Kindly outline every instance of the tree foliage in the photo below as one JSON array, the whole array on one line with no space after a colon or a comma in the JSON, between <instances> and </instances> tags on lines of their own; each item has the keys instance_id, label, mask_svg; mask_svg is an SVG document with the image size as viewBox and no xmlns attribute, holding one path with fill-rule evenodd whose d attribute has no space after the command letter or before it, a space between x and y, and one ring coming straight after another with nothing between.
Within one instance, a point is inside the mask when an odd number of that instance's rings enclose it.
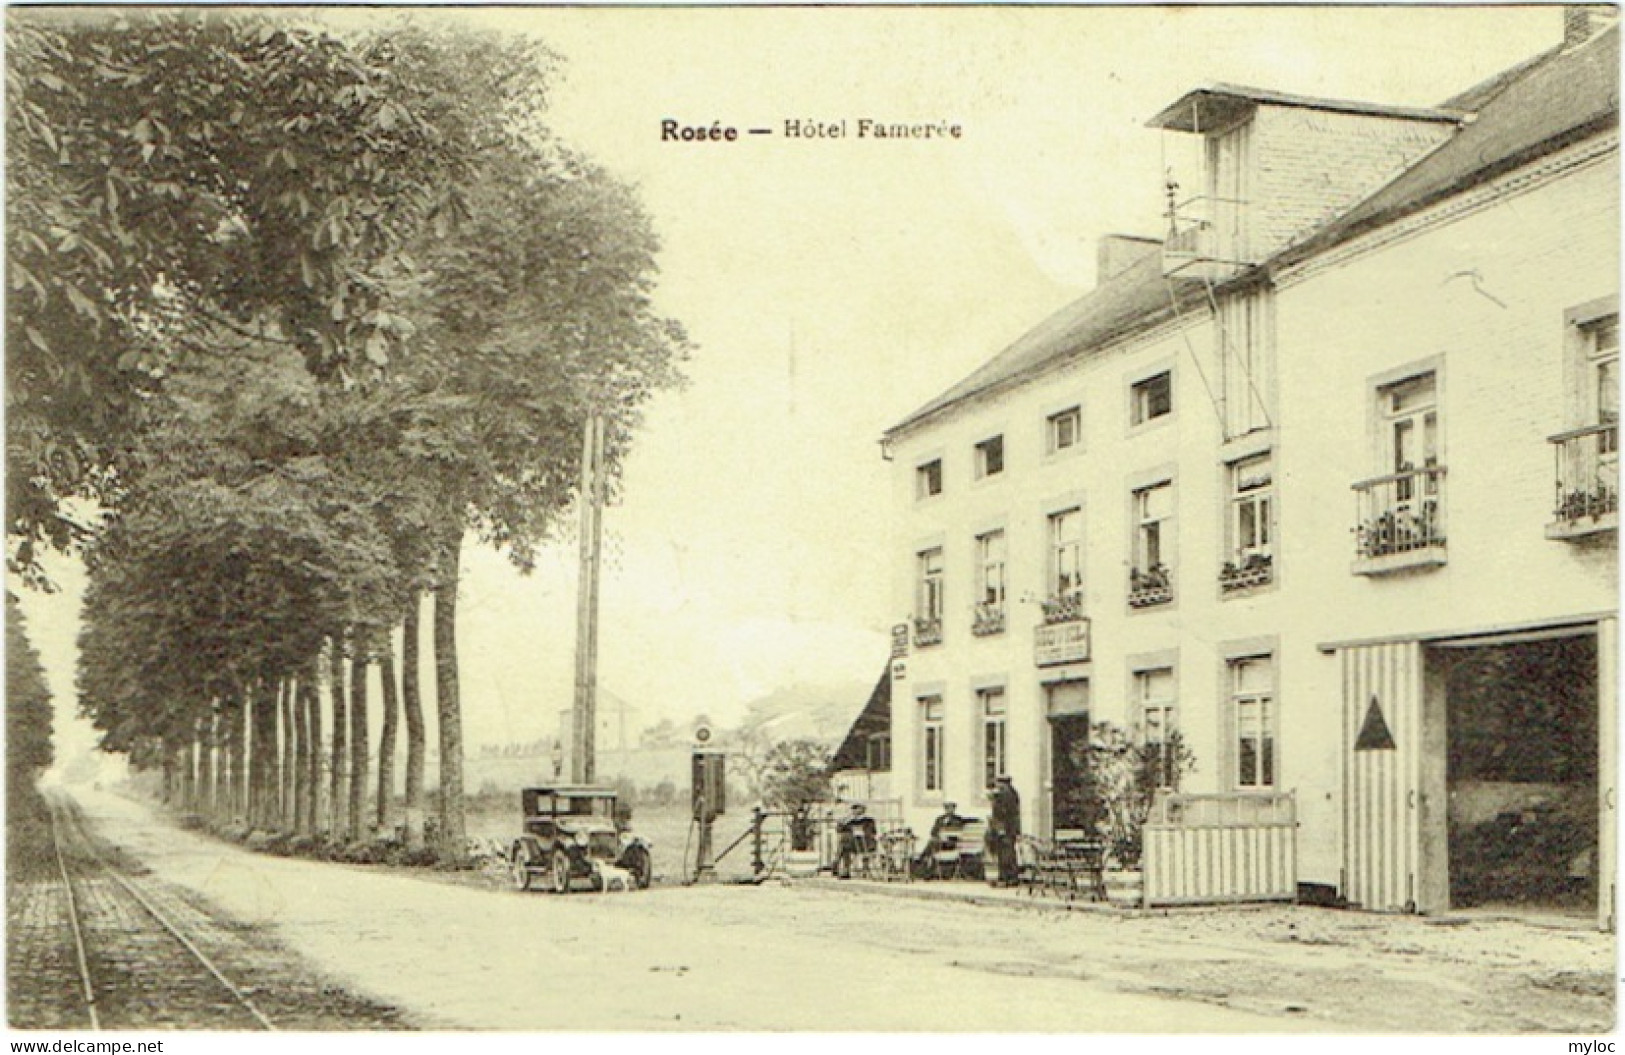
<instances>
[{"instance_id":1,"label":"tree foliage","mask_svg":"<svg viewBox=\"0 0 1625 1055\"><path fill-rule=\"evenodd\" d=\"M170 760L219 714L238 730L245 700L273 699L343 641L364 664L428 589L435 589L444 830L460 824L454 610L458 548L470 527L526 570L576 496L582 423L592 411L608 417L608 463L618 468L648 397L677 381L687 337L653 308L657 239L630 189L551 138L542 119L552 58L533 44L490 36L430 33L406 25L349 37L257 13L33 13L8 22L8 480L8 529L13 569L35 573L37 547L84 544L91 579L81 640L80 703L111 749ZM422 746L412 684L407 686L409 743ZM87 499L107 516L99 526L75 518Z\"/></svg>"},{"instance_id":2,"label":"tree foliage","mask_svg":"<svg viewBox=\"0 0 1625 1055\"><path fill-rule=\"evenodd\" d=\"M52 763L53 755L51 740L52 718L51 694L37 653L28 637L24 617L15 595L6 591L6 758L8 798L15 803L26 797L35 777Z\"/></svg>"},{"instance_id":3,"label":"tree foliage","mask_svg":"<svg viewBox=\"0 0 1625 1055\"><path fill-rule=\"evenodd\" d=\"M768 753L762 779L764 804L770 809L794 812L814 803L828 800L832 793L828 768L831 756L828 747L815 740L803 738L779 742Z\"/></svg>"}]
</instances>

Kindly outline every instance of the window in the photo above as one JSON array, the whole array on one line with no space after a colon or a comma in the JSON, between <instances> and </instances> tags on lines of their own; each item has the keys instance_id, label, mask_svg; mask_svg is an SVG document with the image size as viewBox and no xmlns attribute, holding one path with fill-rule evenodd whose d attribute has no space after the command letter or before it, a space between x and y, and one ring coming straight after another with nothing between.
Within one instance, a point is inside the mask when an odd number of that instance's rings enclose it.
<instances>
[{"instance_id":1,"label":"window","mask_svg":"<svg viewBox=\"0 0 1625 1055\"><path fill-rule=\"evenodd\" d=\"M1082 593L1082 510L1075 507L1050 514L1048 518L1049 558L1049 596L1043 601L1046 620L1054 623L1081 617Z\"/></svg>"},{"instance_id":2,"label":"window","mask_svg":"<svg viewBox=\"0 0 1625 1055\"><path fill-rule=\"evenodd\" d=\"M1573 327L1568 336L1569 360L1569 428L1548 438L1556 447L1556 504L1553 522L1547 525L1547 537L1575 539L1617 529L1619 482L1618 422L1619 418L1619 352L1617 300L1610 298L1569 311Z\"/></svg>"},{"instance_id":3,"label":"window","mask_svg":"<svg viewBox=\"0 0 1625 1055\"><path fill-rule=\"evenodd\" d=\"M1004 628L1006 589L1006 543L1004 530L995 530L976 537L978 580L978 597L973 630L979 634L996 633Z\"/></svg>"},{"instance_id":4,"label":"window","mask_svg":"<svg viewBox=\"0 0 1625 1055\"><path fill-rule=\"evenodd\" d=\"M1585 329L1589 382L1587 386L1592 420L1588 424L1617 425L1619 419L1618 330L1617 316L1611 316ZM1610 437L1608 450L1614 450L1615 437Z\"/></svg>"},{"instance_id":5,"label":"window","mask_svg":"<svg viewBox=\"0 0 1625 1055\"><path fill-rule=\"evenodd\" d=\"M978 691L978 697L983 718L983 759L984 785L990 789L998 776L1006 773L1006 697L1003 688L991 688Z\"/></svg>"},{"instance_id":6,"label":"window","mask_svg":"<svg viewBox=\"0 0 1625 1055\"><path fill-rule=\"evenodd\" d=\"M1175 682L1172 668L1159 668L1134 672L1135 705L1138 712L1142 743L1149 748L1153 770L1152 777L1157 788L1171 789L1177 787L1179 742L1175 720Z\"/></svg>"},{"instance_id":7,"label":"window","mask_svg":"<svg viewBox=\"0 0 1625 1055\"><path fill-rule=\"evenodd\" d=\"M943 761L943 702L941 696L926 696L919 699L922 721L921 777L923 790L929 792L941 792L944 786Z\"/></svg>"},{"instance_id":8,"label":"window","mask_svg":"<svg viewBox=\"0 0 1625 1055\"><path fill-rule=\"evenodd\" d=\"M1228 665L1236 751L1235 786L1239 789L1272 789L1276 782L1274 690L1273 658L1265 656L1233 660Z\"/></svg>"},{"instance_id":9,"label":"window","mask_svg":"<svg viewBox=\"0 0 1625 1055\"><path fill-rule=\"evenodd\" d=\"M1002 472L1004 467L1004 452L1003 437L999 434L975 445L975 459L976 475L978 479L988 477Z\"/></svg>"},{"instance_id":10,"label":"window","mask_svg":"<svg viewBox=\"0 0 1625 1055\"><path fill-rule=\"evenodd\" d=\"M1134 491L1132 497L1134 524L1133 553L1130 588L1130 603L1136 607L1172 601L1171 553L1172 483L1165 482Z\"/></svg>"},{"instance_id":11,"label":"window","mask_svg":"<svg viewBox=\"0 0 1625 1055\"><path fill-rule=\"evenodd\" d=\"M1081 440L1081 409L1075 406L1048 416L1047 423L1047 448L1049 453L1054 454L1077 446Z\"/></svg>"},{"instance_id":12,"label":"window","mask_svg":"<svg viewBox=\"0 0 1625 1055\"><path fill-rule=\"evenodd\" d=\"M1228 482L1227 553L1221 572L1221 584L1225 590L1245 588L1269 582L1272 576L1273 496L1272 454L1266 452L1236 461L1227 467Z\"/></svg>"},{"instance_id":13,"label":"window","mask_svg":"<svg viewBox=\"0 0 1625 1055\"><path fill-rule=\"evenodd\" d=\"M943 551L939 546L917 553L917 609L915 631L916 645L934 644L941 641L944 604Z\"/></svg>"},{"instance_id":14,"label":"window","mask_svg":"<svg viewBox=\"0 0 1625 1055\"><path fill-rule=\"evenodd\" d=\"M940 458L922 464L916 468L916 488L917 498L925 498L941 494L943 486L942 473L942 463Z\"/></svg>"},{"instance_id":15,"label":"window","mask_svg":"<svg viewBox=\"0 0 1625 1055\"><path fill-rule=\"evenodd\" d=\"M1131 420L1133 425L1139 425L1172 413L1171 372L1164 371L1133 384L1131 395Z\"/></svg>"},{"instance_id":16,"label":"window","mask_svg":"<svg viewBox=\"0 0 1625 1055\"><path fill-rule=\"evenodd\" d=\"M1436 404L1436 376L1431 372L1379 389L1380 407L1384 417L1389 471L1398 474L1434 468L1438 463L1438 418Z\"/></svg>"},{"instance_id":17,"label":"window","mask_svg":"<svg viewBox=\"0 0 1625 1055\"><path fill-rule=\"evenodd\" d=\"M889 733L876 733L869 736L866 743L866 768L872 772L883 772L891 770L891 741Z\"/></svg>"},{"instance_id":18,"label":"window","mask_svg":"<svg viewBox=\"0 0 1625 1055\"><path fill-rule=\"evenodd\" d=\"M1358 573L1374 573L1393 567L1443 563L1444 530L1436 372L1428 371L1376 389L1380 475L1355 485L1359 508L1356 543L1361 561L1375 561L1399 555L1403 560L1355 568Z\"/></svg>"}]
</instances>

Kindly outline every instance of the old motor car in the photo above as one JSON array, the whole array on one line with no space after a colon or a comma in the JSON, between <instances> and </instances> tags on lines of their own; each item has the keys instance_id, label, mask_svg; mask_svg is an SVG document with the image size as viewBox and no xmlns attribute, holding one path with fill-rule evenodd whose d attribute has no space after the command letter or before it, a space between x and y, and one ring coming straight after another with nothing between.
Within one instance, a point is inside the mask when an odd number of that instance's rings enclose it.
<instances>
[{"instance_id":1,"label":"old motor car","mask_svg":"<svg viewBox=\"0 0 1625 1055\"><path fill-rule=\"evenodd\" d=\"M567 893L573 881L589 881L595 890L606 886L605 865L624 869L638 888L647 888L653 878L650 842L630 832L617 815L617 793L607 788L575 786L530 787L522 790L523 833L513 841L510 857L511 878L516 889L528 890L539 884L558 893Z\"/></svg>"}]
</instances>

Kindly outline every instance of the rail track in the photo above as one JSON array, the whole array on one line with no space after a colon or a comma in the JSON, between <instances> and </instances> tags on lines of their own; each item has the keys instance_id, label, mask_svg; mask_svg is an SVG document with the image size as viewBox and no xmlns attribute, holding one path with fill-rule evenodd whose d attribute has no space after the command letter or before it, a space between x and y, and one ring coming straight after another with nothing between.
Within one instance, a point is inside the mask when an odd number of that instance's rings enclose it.
<instances>
[{"instance_id":1,"label":"rail track","mask_svg":"<svg viewBox=\"0 0 1625 1055\"><path fill-rule=\"evenodd\" d=\"M169 1028L276 1031L277 1026L241 986L233 982L210 954L209 947L228 953L238 939L194 906L166 891L147 888L99 850L70 802L56 797L49 802L53 847L64 896L84 1017L91 1029L136 1029Z\"/></svg>"}]
</instances>

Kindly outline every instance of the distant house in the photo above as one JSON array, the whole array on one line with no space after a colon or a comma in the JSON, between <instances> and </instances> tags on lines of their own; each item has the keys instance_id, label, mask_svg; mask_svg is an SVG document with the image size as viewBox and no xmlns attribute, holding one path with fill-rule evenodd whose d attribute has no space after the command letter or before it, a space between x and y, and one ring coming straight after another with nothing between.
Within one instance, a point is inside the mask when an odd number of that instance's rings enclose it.
<instances>
[{"instance_id":1,"label":"distant house","mask_svg":"<svg viewBox=\"0 0 1625 1055\"><path fill-rule=\"evenodd\" d=\"M835 795L841 799L864 801L890 798L891 742L891 670L888 664L833 757L829 766Z\"/></svg>"}]
</instances>

